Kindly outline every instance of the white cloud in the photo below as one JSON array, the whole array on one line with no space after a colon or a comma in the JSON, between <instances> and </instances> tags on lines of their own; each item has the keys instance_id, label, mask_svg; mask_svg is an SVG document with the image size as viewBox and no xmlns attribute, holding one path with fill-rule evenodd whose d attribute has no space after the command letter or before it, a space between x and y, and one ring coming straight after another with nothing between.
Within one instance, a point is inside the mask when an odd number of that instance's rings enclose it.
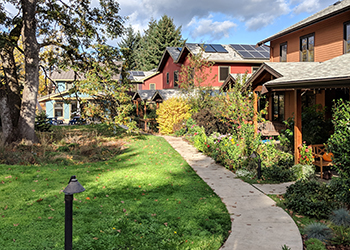
<instances>
[{"instance_id":1,"label":"white cloud","mask_svg":"<svg viewBox=\"0 0 350 250\"><path fill-rule=\"evenodd\" d=\"M301 13L306 12L310 13L319 10L320 6L319 0L305 0L300 3L300 4L295 7L293 11L297 14Z\"/></svg>"},{"instance_id":2,"label":"white cloud","mask_svg":"<svg viewBox=\"0 0 350 250\"><path fill-rule=\"evenodd\" d=\"M216 21L213 20L213 15L211 15L207 18L198 19L197 17L192 18L192 19L187 26L189 28L193 28L191 35L192 38L195 39L199 37L207 36L208 37L212 40L217 40L221 38L222 36L225 37L229 37L230 32L238 25L228 20L222 22Z\"/></svg>"}]
</instances>

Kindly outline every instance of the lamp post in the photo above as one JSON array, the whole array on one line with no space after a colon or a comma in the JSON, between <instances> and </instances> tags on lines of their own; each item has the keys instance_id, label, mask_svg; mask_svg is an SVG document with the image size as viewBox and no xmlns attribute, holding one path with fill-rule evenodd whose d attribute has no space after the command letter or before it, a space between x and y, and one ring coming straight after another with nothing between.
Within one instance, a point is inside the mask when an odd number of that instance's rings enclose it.
<instances>
[{"instance_id":1,"label":"lamp post","mask_svg":"<svg viewBox=\"0 0 350 250\"><path fill-rule=\"evenodd\" d=\"M250 157L254 159L257 158L258 158L258 169L257 167L258 176L257 176L259 180L261 177L261 159L259 154L258 154L254 151L251 155Z\"/></svg>"},{"instance_id":2,"label":"lamp post","mask_svg":"<svg viewBox=\"0 0 350 250\"><path fill-rule=\"evenodd\" d=\"M73 194L78 193L85 191L85 189L77 180L75 175L72 175L70 179L67 186L63 191L65 194L65 250L71 250L72 248L72 222L73 216L72 218L73 208Z\"/></svg>"}]
</instances>

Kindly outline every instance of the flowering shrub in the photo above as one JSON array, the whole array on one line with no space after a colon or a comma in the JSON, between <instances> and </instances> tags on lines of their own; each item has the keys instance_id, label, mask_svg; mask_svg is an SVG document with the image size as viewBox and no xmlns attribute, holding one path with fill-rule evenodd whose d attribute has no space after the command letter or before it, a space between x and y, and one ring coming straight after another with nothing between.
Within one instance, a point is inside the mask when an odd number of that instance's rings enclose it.
<instances>
[{"instance_id":1,"label":"flowering shrub","mask_svg":"<svg viewBox=\"0 0 350 250\"><path fill-rule=\"evenodd\" d=\"M182 98L178 98L174 97L167 100L160 104L160 106L157 110L156 112L158 117L156 119L159 125L159 129L160 133L165 134L170 134L174 132L174 125L179 123L184 120L188 119L191 115L190 112L190 108Z\"/></svg>"},{"instance_id":2,"label":"flowering shrub","mask_svg":"<svg viewBox=\"0 0 350 250\"><path fill-rule=\"evenodd\" d=\"M313 159L312 150L311 146L306 146L305 142L302 143L304 144L299 145L298 150L299 148L299 163L303 165L312 165Z\"/></svg>"}]
</instances>

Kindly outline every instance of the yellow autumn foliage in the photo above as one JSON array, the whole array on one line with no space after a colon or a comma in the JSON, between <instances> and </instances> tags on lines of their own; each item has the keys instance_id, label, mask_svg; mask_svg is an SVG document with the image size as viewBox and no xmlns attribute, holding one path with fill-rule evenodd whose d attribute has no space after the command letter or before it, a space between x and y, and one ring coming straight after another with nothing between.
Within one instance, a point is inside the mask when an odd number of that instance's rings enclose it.
<instances>
[{"instance_id":1,"label":"yellow autumn foliage","mask_svg":"<svg viewBox=\"0 0 350 250\"><path fill-rule=\"evenodd\" d=\"M158 127L161 134L171 134L174 132L173 129L174 125L178 123L191 117L189 104L187 105L184 99L178 97L174 97L167 100L160 104L160 105L156 112L157 112L157 119L156 119L159 125Z\"/></svg>"}]
</instances>

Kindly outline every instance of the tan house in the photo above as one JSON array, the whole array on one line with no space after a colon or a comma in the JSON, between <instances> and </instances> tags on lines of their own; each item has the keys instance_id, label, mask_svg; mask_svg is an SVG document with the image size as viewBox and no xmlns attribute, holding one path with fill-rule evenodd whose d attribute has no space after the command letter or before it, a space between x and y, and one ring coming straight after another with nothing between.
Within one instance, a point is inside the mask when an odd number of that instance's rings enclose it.
<instances>
[{"instance_id":1,"label":"tan house","mask_svg":"<svg viewBox=\"0 0 350 250\"><path fill-rule=\"evenodd\" d=\"M349 100L350 72L350 0L345 0L337 2L323 10L305 19L270 37L258 42L258 47L270 41L270 62L264 63L259 69L247 82L252 85L256 99L255 108L259 110L258 95L266 95L269 102L267 119L276 124L290 117L295 117L294 140L295 148L302 143L302 129L301 117L302 105L309 105L320 104L327 109L326 116L330 119L332 100L340 98ZM298 150L295 150L295 161L297 162L299 157Z\"/></svg>"}]
</instances>

